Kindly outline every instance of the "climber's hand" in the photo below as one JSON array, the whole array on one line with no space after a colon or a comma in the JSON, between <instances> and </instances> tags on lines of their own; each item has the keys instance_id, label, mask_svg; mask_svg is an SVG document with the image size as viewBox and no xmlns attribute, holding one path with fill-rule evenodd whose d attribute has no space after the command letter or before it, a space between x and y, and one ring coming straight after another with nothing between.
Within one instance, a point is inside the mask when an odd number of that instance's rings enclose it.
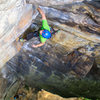
<instances>
[{"instance_id":1,"label":"climber's hand","mask_svg":"<svg viewBox=\"0 0 100 100\"><path fill-rule=\"evenodd\" d=\"M37 48L38 46L33 44L32 47Z\"/></svg>"}]
</instances>

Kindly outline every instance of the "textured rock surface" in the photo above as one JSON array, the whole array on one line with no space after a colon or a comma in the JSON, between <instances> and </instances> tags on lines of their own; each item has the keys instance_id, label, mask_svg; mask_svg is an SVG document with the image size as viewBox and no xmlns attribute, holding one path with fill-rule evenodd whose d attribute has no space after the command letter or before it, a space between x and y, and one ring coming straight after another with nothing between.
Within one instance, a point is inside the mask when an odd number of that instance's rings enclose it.
<instances>
[{"instance_id":1,"label":"textured rock surface","mask_svg":"<svg viewBox=\"0 0 100 100\"><path fill-rule=\"evenodd\" d=\"M35 0L26 0L27 3L36 4L46 6L48 6L61 5L74 3L78 3L83 1L85 0L37 0L39 1Z\"/></svg>"},{"instance_id":2,"label":"textured rock surface","mask_svg":"<svg viewBox=\"0 0 100 100\"><path fill-rule=\"evenodd\" d=\"M100 30L100 19L99 2L97 1L92 1L86 0L88 1L78 0L67 0L61 1L53 0L55 1L50 0L44 1L38 0L27 0L28 3L33 3L37 5L49 6L51 7L41 7L45 12L49 22L49 24L53 25L68 32L84 39L98 43L100 42L100 36L99 38ZM31 23L32 18L35 19L35 17L39 14L34 12L35 8L33 8L34 13L33 14L35 16L32 16L32 9L32 5L30 5L26 4L25 0L14 0L10 0L10 3L9 0L6 1L2 0L0 5L0 27L1 32L0 33L0 43L1 47L0 52L1 56L0 57L1 61L0 59L1 68L3 66L5 62L6 62L17 53L20 48L21 47L16 47L13 43L27 28ZM37 21L40 19L36 19L38 20L34 22L36 22L41 23ZM12 51L12 55L10 55L11 53ZM57 3L54 3L55 2ZM60 6L57 6L58 5Z\"/></svg>"},{"instance_id":3,"label":"textured rock surface","mask_svg":"<svg viewBox=\"0 0 100 100\"><path fill-rule=\"evenodd\" d=\"M100 69L98 68L97 67L95 63L94 58L92 55L87 55L86 52L89 51L87 47L77 49L72 52L69 51L71 50L67 50L66 47L65 47L50 40L44 46L40 48L33 48L31 47L32 43L36 43L35 44L39 43L38 38L34 38L28 42L25 43L22 50L13 58L8 62L4 68L3 67L1 71L2 79L6 79L6 84L2 84L4 85L4 87L9 87L14 86L14 82L17 83L15 82L19 79L23 81L24 80L26 84L32 87L40 88L41 89L42 88L53 93L59 94L59 95L67 97L74 96L82 96L90 98L99 98L100 90L99 92L100 86L99 77L100 73ZM7 98L11 97L8 93L7 95L9 96L5 96L7 100ZM5 88L5 91L2 92L1 95L4 94L7 89ZM59 32L57 35L60 34ZM10 80L12 79L13 81ZM85 88L84 86L85 84ZM87 88L88 86L88 90Z\"/></svg>"},{"instance_id":4,"label":"textured rock surface","mask_svg":"<svg viewBox=\"0 0 100 100\"><path fill-rule=\"evenodd\" d=\"M1 29L0 34L0 68L11 58L20 50L20 46L19 46L15 44L19 44L15 40L28 28L31 23L32 19L32 15L33 11L32 9L32 5L26 4L25 0L6 0L8 1L3 0L1 1L0 2L0 31ZM14 43L13 43L14 41L16 42Z\"/></svg>"},{"instance_id":5,"label":"textured rock surface","mask_svg":"<svg viewBox=\"0 0 100 100\"><path fill-rule=\"evenodd\" d=\"M38 39L35 38L28 42L24 44L23 49L12 59L1 69L0 74L0 99L7 99L14 95L20 84L20 81L25 81L29 86L34 87L43 88L54 93L59 94L66 97L75 96L82 96L92 98L100 98L100 83L99 79L100 73L100 20L100 7L98 6L100 3L97 1L92 1L86 2L89 0L82 2L76 0L68 2L64 0L64 2L59 1L53 5L53 2L37 1L34 0L34 3L39 3L46 14L49 24L54 27L61 30L41 48L31 48L32 43L39 43ZM19 1L5 1L1 0L0 3L2 3L0 12L1 16L0 17L1 21L0 26L1 31L0 34L0 46L1 44L0 53L0 67L14 55L21 47L20 43L15 41L26 29L30 25L32 21L39 13L34 11L35 8L32 9L32 5L26 4L24 0ZM33 20L37 25L41 24L39 15L36 20ZM27 2L32 3L31 0ZM32 17L32 10L34 13ZM49 7L43 7L44 5Z\"/></svg>"},{"instance_id":6,"label":"textured rock surface","mask_svg":"<svg viewBox=\"0 0 100 100\"><path fill-rule=\"evenodd\" d=\"M87 50L85 53L87 52L88 56L89 55L93 54L96 59L97 64L98 62L98 66L99 68L99 64L100 58L99 60L100 53L99 55L100 47L99 49L100 45L100 10L99 12L100 6L99 8L100 2L98 1L84 1L80 3L75 3L62 5L58 6L55 5L54 7L52 4L53 8L49 7L45 7L41 6L41 7L44 11L46 14L49 24L50 25L65 31L65 33L61 31L61 33L54 38L52 38L52 41L56 42L64 46L71 51L73 51L73 49L78 48L83 46L87 46L88 50L89 48L89 53ZM37 23L40 23L39 19L40 19L39 15L36 20Z\"/></svg>"},{"instance_id":7,"label":"textured rock surface","mask_svg":"<svg viewBox=\"0 0 100 100\"><path fill-rule=\"evenodd\" d=\"M100 14L99 9L94 9L90 7L92 6L84 3L80 3L82 4L78 4L68 5L66 8L66 5L64 6L57 7L55 6L56 9L48 7L41 7L45 12L49 22L52 25L58 27L63 30L75 35L79 37L81 37L87 40L90 40L91 41L100 43L100 16L99 16Z\"/></svg>"}]
</instances>

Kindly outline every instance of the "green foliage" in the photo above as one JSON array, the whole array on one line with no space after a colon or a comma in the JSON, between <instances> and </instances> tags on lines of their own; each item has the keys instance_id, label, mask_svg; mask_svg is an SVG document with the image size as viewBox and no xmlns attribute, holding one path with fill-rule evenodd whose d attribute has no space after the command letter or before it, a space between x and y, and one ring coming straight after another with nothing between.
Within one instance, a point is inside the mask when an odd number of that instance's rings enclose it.
<instances>
[{"instance_id":1,"label":"green foliage","mask_svg":"<svg viewBox=\"0 0 100 100\"><path fill-rule=\"evenodd\" d=\"M82 97L82 100L93 100L91 99L90 99Z\"/></svg>"},{"instance_id":2,"label":"green foliage","mask_svg":"<svg viewBox=\"0 0 100 100\"><path fill-rule=\"evenodd\" d=\"M93 99L83 98L85 97L80 97L79 100L91 100ZM98 100L100 99L95 99Z\"/></svg>"}]
</instances>

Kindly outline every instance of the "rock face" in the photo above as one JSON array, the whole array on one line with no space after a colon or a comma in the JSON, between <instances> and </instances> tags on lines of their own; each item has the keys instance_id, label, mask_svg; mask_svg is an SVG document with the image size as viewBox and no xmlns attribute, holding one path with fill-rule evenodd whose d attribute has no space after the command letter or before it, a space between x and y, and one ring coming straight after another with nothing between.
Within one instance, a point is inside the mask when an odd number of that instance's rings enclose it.
<instances>
[{"instance_id":1,"label":"rock face","mask_svg":"<svg viewBox=\"0 0 100 100\"><path fill-rule=\"evenodd\" d=\"M11 90L15 91L11 94L14 95L14 93L18 87L15 86L19 84L20 84L18 80L24 81L26 84L32 87L40 88L41 89L42 88L53 93L59 94L59 95L67 97L74 96L82 96L90 98L100 98L99 95L100 94L99 87L100 89L99 81L100 69L96 66L94 58L91 54L91 56L86 54L87 50L89 52L88 48L81 48L77 49L72 52L68 51L65 47L50 40L51 41L47 41L47 42L43 47L39 48L34 48L34 49L30 46L34 43L35 44L39 43L39 42L38 38L33 38L33 39L25 43L22 50L3 67L1 71L2 80L3 82L5 78L5 84L0 85L1 86L6 88L3 88L4 91L1 93L2 97L5 93L6 91L5 100L10 99L11 95L10 93L9 95L7 88L5 87L9 87L9 91ZM58 32L57 36L59 34ZM85 88L84 86L85 84Z\"/></svg>"},{"instance_id":2,"label":"rock face","mask_svg":"<svg viewBox=\"0 0 100 100\"><path fill-rule=\"evenodd\" d=\"M43 47L37 48L32 48L31 44L35 44L39 43L38 38L34 38L24 44L24 45L20 52L13 58L1 69L0 74L0 99L4 100L10 100L11 95L14 95L18 88L20 84L24 81L27 85L41 89L42 88L49 91L66 97L75 96L82 96L95 99L96 98L100 99L100 77L99 79L100 73L100 17L100 7L98 6L100 3L97 1L69 0L60 1L56 0L50 0L46 2L41 0L36 0L30 1L32 0L27 0L28 3L33 3L37 5L41 5L41 9L43 9L46 14L48 21L49 25L53 26L55 29L59 29L61 30L49 40L47 42ZM1 45L0 52L1 56L0 57L0 64L2 65L13 56L19 50L21 46L19 42L15 41L27 28L31 23L34 18L33 22L38 25L41 23L39 15L35 20L35 17L39 14L31 4L26 4L25 0L19 1L20 0L14 1L9 2L1 1L5 6L1 5L2 10L5 10L7 14L6 14L1 11L1 16L0 16L2 23L0 26L1 30L0 37L1 35L0 44ZM16 4L13 7L12 4ZM33 16L32 14L33 11Z\"/></svg>"},{"instance_id":3,"label":"rock face","mask_svg":"<svg viewBox=\"0 0 100 100\"><path fill-rule=\"evenodd\" d=\"M100 43L100 35L99 37L100 33L100 15L99 17L100 11L99 13L96 9L94 14L94 9L89 6L89 4L82 3L80 6L80 4L76 4L70 5L66 7L67 6L63 6L57 7L55 6L56 9L48 7L41 7L45 12L50 24L60 28L60 29L64 29L63 30L73 34L79 37L81 37L87 40L90 40L91 41Z\"/></svg>"},{"instance_id":4,"label":"rock face","mask_svg":"<svg viewBox=\"0 0 100 100\"><path fill-rule=\"evenodd\" d=\"M50 6L61 5L75 3L79 3L85 0L37 0L39 1L35 0L26 0L27 3L41 5L46 6Z\"/></svg>"},{"instance_id":5,"label":"rock face","mask_svg":"<svg viewBox=\"0 0 100 100\"><path fill-rule=\"evenodd\" d=\"M0 34L0 48L1 46L0 51L0 68L11 58L20 50L20 44L16 42L16 39L30 26L32 19L33 10L32 9L32 5L30 4L26 4L26 1L24 0L6 0L8 1L3 0L1 1L0 2L0 31L1 29Z\"/></svg>"}]
</instances>

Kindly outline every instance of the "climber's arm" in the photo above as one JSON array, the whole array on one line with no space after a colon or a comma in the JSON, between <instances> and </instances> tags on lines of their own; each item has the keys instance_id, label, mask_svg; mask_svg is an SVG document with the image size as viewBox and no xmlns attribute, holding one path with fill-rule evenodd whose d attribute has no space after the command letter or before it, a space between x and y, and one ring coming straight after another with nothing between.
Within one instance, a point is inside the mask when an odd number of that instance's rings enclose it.
<instances>
[{"instance_id":1,"label":"climber's arm","mask_svg":"<svg viewBox=\"0 0 100 100\"><path fill-rule=\"evenodd\" d=\"M45 43L42 43L35 45L33 43L32 47L36 47L35 48L43 46Z\"/></svg>"},{"instance_id":2,"label":"climber's arm","mask_svg":"<svg viewBox=\"0 0 100 100\"><path fill-rule=\"evenodd\" d=\"M37 9L40 13L42 17L42 20L46 20L46 18L45 14L42 9L38 7Z\"/></svg>"}]
</instances>

